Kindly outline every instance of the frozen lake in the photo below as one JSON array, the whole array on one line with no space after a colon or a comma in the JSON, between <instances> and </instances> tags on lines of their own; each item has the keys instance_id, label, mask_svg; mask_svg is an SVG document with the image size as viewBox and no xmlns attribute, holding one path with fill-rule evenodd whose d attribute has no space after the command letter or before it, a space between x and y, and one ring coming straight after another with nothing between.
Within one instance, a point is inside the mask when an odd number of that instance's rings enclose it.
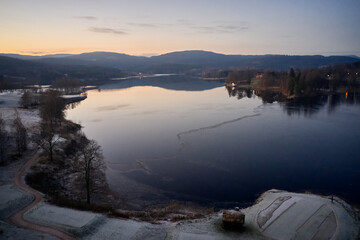
<instances>
[{"instance_id":1,"label":"frozen lake","mask_svg":"<svg viewBox=\"0 0 360 240\"><path fill-rule=\"evenodd\" d=\"M152 191L159 190L164 198L169 199L188 200L220 206L247 205L256 199L258 195L269 189L275 188L290 191L311 191L316 193L337 195L352 203L360 204L360 153L359 149L360 129L360 96L348 95L324 96L287 102L277 102L278 98L275 94L257 93L227 89L221 82L208 82L198 79L181 76L168 76L142 79L133 79L118 81L101 87L101 91L95 90L88 91L88 98L80 103L76 108L67 111L67 118L81 123L88 138L95 139L102 147L108 168L107 177L111 188L116 191L130 195L132 191L137 192L136 197L149 201L156 198ZM147 191L138 190L147 187Z\"/></svg>"}]
</instances>

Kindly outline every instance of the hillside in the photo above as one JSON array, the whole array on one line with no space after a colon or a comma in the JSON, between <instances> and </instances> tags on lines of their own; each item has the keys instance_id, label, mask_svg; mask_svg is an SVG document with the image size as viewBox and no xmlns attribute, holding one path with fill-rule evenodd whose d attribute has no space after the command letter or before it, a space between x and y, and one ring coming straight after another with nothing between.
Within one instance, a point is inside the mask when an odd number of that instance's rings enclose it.
<instances>
[{"instance_id":1,"label":"hillside","mask_svg":"<svg viewBox=\"0 0 360 240\"><path fill-rule=\"evenodd\" d=\"M308 56L266 55L227 55L204 51L187 51L167 53L157 56L149 57L133 56L124 54L109 52L94 52L70 55L66 54L61 54L38 56L32 56L13 54L0 54L0 75L6 75L18 77L23 77L30 81L38 83L48 83L55 79L66 75L75 78L86 80L88 82L101 82L113 77L119 77L125 74L141 72L146 73L177 73L195 75L200 75L204 70L211 69L239 69L252 68L260 71L268 69L277 70L287 70L291 68L314 68L341 63L351 63L360 60L356 57L344 56L331 56L327 57L318 55Z\"/></svg>"},{"instance_id":2,"label":"hillside","mask_svg":"<svg viewBox=\"0 0 360 240\"><path fill-rule=\"evenodd\" d=\"M114 77L120 77L124 74L120 70L101 66L91 66L76 64L76 62L63 62L63 64L55 63L50 61L46 62L31 60L24 60L8 57L0 56L0 75L7 77L20 79L24 77L26 84L50 84L54 80L66 76L83 80L88 84L93 84L107 80Z\"/></svg>"}]
</instances>

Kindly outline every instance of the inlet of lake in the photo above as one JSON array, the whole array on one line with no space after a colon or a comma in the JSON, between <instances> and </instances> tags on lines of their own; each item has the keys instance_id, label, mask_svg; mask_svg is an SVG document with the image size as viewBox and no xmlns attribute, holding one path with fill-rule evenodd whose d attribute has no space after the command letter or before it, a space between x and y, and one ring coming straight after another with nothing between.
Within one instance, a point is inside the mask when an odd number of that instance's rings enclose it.
<instances>
[{"instance_id":1,"label":"inlet of lake","mask_svg":"<svg viewBox=\"0 0 360 240\"><path fill-rule=\"evenodd\" d=\"M338 196L354 204L360 204L360 96L352 94L327 95L280 102L276 94L257 94L253 91L226 88L221 82L203 80L185 76L161 76L149 78L120 80L101 86L99 90L91 90L87 92L88 98L73 109L67 111L67 118L82 125L83 131L89 139L95 139L102 147L107 167L106 174L110 188L128 199L159 202L173 200L188 201L220 207L248 206L263 192L270 189L279 189L288 191L303 192L307 191L320 194Z\"/></svg>"}]
</instances>

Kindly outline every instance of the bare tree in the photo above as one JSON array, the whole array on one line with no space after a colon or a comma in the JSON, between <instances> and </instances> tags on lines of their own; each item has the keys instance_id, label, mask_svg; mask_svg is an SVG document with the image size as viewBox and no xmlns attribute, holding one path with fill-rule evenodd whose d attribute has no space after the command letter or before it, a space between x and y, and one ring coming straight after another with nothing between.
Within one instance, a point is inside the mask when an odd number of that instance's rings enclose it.
<instances>
[{"instance_id":1,"label":"bare tree","mask_svg":"<svg viewBox=\"0 0 360 240\"><path fill-rule=\"evenodd\" d=\"M22 107L26 108L30 107L31 103L32 99L31 101L31 96L30 92L25 90L21 98L20 97L20 101L19 103Z\"/></svg>"},{"instance_id":2,"label":"bare tree","mask_svg":"<svg viewBox=\"0 0 360 240\"><path fill-rule=\"evenodd\" d=\"M52 125L63 120L65 114L64 112L66 105L65 101L62 97L61 99L61 94L57 91L50 90L43 94L40 99L40 116L42 117L43 121L50 123Z\"/></svg>"},{"instance_id":3,"label":"bare tree","mask_svg":"<svg viewBox=\"0 0 360 240\"><path fill-rule=\"evenodd\" d=\"M8 135L5 129L5 122L0 114L0 165L2 165L6 164L7 158L7 144L6 144L8 140Z\"/></svg>"},{"instance_id":4,"label":"bare tree","mask_svg":"<svg viewBox=\"0 0 360 240\"><path fill-rule=\"evenodd\" d=\"M34 94L35 89L31 89L33 90L25 90L21 98L20 99L19 103L21 107L27 108L38 105L39 103L38 94Z\"/></svg>"},{"instance_id":5,"label":"bare tree","mask_svg":"<svg viewBox=\"0 0 360 240\"><path fill-rule=\"evenodd\" d=\"M104 172L106 168L101 148L95 140L89 140L83 135L80 140L78 148L79 149L74 162L73 167L75 171L80 173L80 184L85 188L86 192L86 198L88 205L91 201L91 197L92 193L105 184L106 184Z\"/></svg>"},{"instance_id":6,"label":"bare tree","mask_svg":"<svg viewBox=\"0 0 360 240\"><path fill-rule=\"evenodd\" d=\"M57 89L61 91L65 94L72 94L81 92L81 87L83 86L82 82L78 79L73 79L65 77L63 78L57 79L53 82L52 87Z\"/></svg>"},{"instance_id":7,"label":"bare tree","mask_svg":"<svg viewBox=\"0 0 360 240\"><path fill-rule=\"evenodd\" d=\"M56 134L54 130L53 125L46 122L42 122L40 132L36 138L36 142L43 150L47 152L49 157L50 161L53 161L54 155L54 150L57 145L58 141L60 138L60 136Z\"/></svg>"},{"instance_id":8,"label":"bare tree","mask_svg":"<svg viewBox=\"0 0 360 240\"><path fill-rule=\"evenodd\" d=\"M15 139L17 150L19 155L24 151L27 149L27 131L23 124L22 123L21 119L19 116L17 110L16 112L16 116L14 120L15 134Z\"/></svg>"}]
</instances>

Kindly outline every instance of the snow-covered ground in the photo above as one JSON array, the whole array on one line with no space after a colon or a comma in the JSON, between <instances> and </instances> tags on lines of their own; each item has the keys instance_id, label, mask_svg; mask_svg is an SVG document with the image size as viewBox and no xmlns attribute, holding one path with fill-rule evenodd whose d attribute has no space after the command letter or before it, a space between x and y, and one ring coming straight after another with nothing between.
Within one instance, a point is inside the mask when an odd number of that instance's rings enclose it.
<instances>
[{"instance_id":1,"label":"snow-covered ground","mask_svg":"<svg viewBox=\"0 0 360 240\"><path fill-rule=\"evenodd\" d=\"M18 107L19 105L19 101L22 95L22 91L20 90L16 90L12 91L8 91L0 92L0 107Z\"/></svg>"},{"instance_id":2,"label":"snow-covered ground","mask_svg":"<svg viewBox=\"0 0 360 240\"><path fill-rule=\"evenodd\" d=\"M262 196L262 200L257 204L243 210L246 216L246 221L245 226L252 226L263 235L272 239L357 239L360 224L350 206L340 199L336 198L332 201L330 197L325 197L309 194L292 193L284 191L273 190L269 190ZM280 198L285 200L278 204ZM259 224L261 222L264 224Z\"/></svg>"},{"instance_id":3,"label":"snow-covered ground","mask_svg":"<svg viewBox=\"0 0 360 240\"><path fill-rule=\"evenodd\" d=\"M17 187L13 184L9 184L1 186L0 187L0 219L5 219L10 216L13 212L18 210L33 201L33 196L25 192Z\"/></svg>"},{"instance_id":4,"label":"snow-covered ground","mask_svg":"<svg viewBox=\"0 0 360 240\"><path fill-rule=\"evenodd\" d=\"M109 218L104 215L94 213L62 208L42 202L26 213L23 217L29 221L46 225L68 232L84 239L188 239L306 239L357 239L359 227L359 221L349 212L351 208L338 198L332 202L330 198L307 194L292 193L283 191L272 190L264 193L260 202L241 211L245 214L244 232L223 230L222 223L222 213L217 213L205 219L184 221L176 223L167 222L156 224L132 220ZM3 194L0 200L0 209L6 208L9 204L12 205L21 199L19 190L11 186L2 186L0 190ZM259 218L263 219L263 224L259 224Z\"/></svg>"},{"instance_id":5,"label":"snow-covered ground","mask_svg":"<svg viewBox=\"0 0 360 240\"><path fill-rule=\"evenodd\" d=\"M21 119L24 126L29 130L30 130L37 126L40 121L39 113L37 109L26 109L18 108L19 106L19 101L22 95L22 93L20 90L16 90L16 91L9 92L11 91L1 92L0 95L0 116L4 119L8 129L10 125L11 125L16 116L16 112L18 112L19 116Z\"/></svg>"},{"instance_id":6,"label":"snow-covered ground","mask_svg":"<svg viewBox=\"0 0 360 240\"><path fill-rule=\"evenodd\" d=\"M38 109L26 109L11 107L1 107L1 104L0 107L0 117L4 120L5 124L5 129L10 136L15 131L14 126L14 119L15 119L17 114L18 114L20 118L22 123L25 127L29 136L31 137L34 133L38 131L41 118L40 118ZM33 149L35 147L35 143L31 141L28 141L28 147L29 149ZM12 145L11 144L11 138L8 144Z\"/></svg>"},{"instance_id":7,"label":"snow-covered ground","mask_svg":"<svg viewBox=\"0 0 360 240\"><path fill-rule=\"evenodd\" d=\"M8 148L13 148L15 141L13 137L14 136L15 128L14 121L18 115L20 118L22 123L25 127L30 138L36 130L37 132L40 121L39 111L36 109L29 109L19 108L19 101L23 93L19 90L10 92L10 91L0 93L0 118L4 120L5 126L4 128L7 133L9 137L6 143ZM7 178L7 171L2 171L2 167L0 167L0 172L6 174L0 177L0 182ZM33 141L28 141L28 148L32 150L35 146ZM12 165L14 165L12 161L7 168L11 168Z\"/></svg>"},{"instance_id":8,"label":"snow-covered ground","mask_svg":"<svg viewBox=\"0 0 360 240\"><path fill-rule=\"evenodd\" d=\"M42 233L17 227L9 223L0 220L0 239L19 240L45 240L43 239L50 240L57 240L59 239L51 235Z\"/></svg>"},{"instance_id":9,"label":"snow-covered ground","mask_svg":"<svg viewBox=\"0 0 360 240\"><path fill-rule=\"evenodd\" d=\"M64 208L51 205L41 202L33 208L24 214L24 219L28 221L55 228L67 231L68 232L79 235L83 235L91 229L93 225L102 220L104 216L99 214L95 214L90 212L73 210L73 209Z\"/></svg>"}]
</instances>

